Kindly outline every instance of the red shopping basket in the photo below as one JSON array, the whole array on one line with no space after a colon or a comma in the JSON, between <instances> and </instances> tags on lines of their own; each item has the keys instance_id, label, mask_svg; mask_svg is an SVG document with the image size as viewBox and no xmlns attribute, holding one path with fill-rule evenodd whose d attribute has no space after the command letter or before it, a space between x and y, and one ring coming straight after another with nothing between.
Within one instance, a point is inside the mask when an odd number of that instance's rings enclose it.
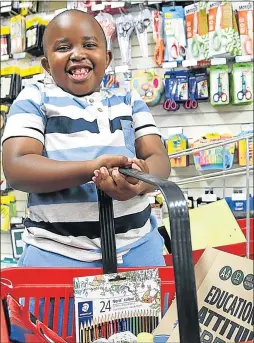
<instances>
[{"instance_id":1,"label":"red shopping basket","mask_svg":"<svg viewBox=\"0 0 254 343\"><path fill-rule=\"evenodd\" d=\"M72 315L71 333L68 333L68 317L74 313L73 294L73 279L76 277L89 276L102 274L102 269L98 268L85 269L81 268L78 269L74 268L11 268L2 270L1 279L1 300L8 294L11 294L16 300L23 299L25 309L29 310L30 299L34 300L34 317L39 318L39 311L43 311L43 317L42 322L56 332L68 342L75 343L76 339L75 334L74 315ZM159 268L159 273L161 280L161 289L162 309L168 307L171 302L174 295L175 289L173 272L173 268L168 266ZM1 343L9 343L9 336L4 316L1 312ZM62 325L62 332L58 333L59 321L59 317L60 302L63 302ZM141 268L119 268L118 272L137 270ZM53 322L50 324L50 314L53 310ZM44 304L42 310L40 302L43 298Z\"/></svg>"}]
</instances>

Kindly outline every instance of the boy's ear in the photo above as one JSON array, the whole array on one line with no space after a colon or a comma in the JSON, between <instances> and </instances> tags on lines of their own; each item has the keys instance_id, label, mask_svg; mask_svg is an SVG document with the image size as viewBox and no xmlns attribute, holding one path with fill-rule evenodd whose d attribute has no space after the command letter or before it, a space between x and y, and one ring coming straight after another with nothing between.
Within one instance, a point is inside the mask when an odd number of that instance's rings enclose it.
<instances>
[{"instance_id":1,"label":"boy's ear","mask_svg":"<svg viewBox=\"0 0 254 343\"><path fill-rule=\"evenodd\" d=\"M107 68L109 66L112 60L112 52L108 50L107 49L107 54L106 58Z\"/></svg>"},{"instance_id":2,"label":"boy's ear","mask_svg":"<svg viewBox=\"0 0 254 343\"><path fill-rule=\"evenodd\" d=\"M51 75L50 70L49 64L47 58L45 57L44 56L41 60L41 64L44 69Z\"/></svg>"}]
</instances>

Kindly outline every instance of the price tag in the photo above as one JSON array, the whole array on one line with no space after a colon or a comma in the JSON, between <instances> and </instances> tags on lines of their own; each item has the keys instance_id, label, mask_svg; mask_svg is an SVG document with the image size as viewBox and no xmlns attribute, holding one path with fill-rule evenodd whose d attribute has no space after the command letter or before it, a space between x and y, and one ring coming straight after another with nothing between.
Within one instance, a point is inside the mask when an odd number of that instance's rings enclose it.
<instances>
[{"instance_id":1,"label":"price tag","mask_svg":"<svg viewBox=\"0 0 254 343\"><path fill-rule=\"evenodd\" d=\"M173 61L174 62L164 62L162 66L163 66L164 69L170 69L177 68L177 62Z\"/></svg>"},{"instance_id":2,"label":"price tag","mask_svg":"<svg viewBox=\"0 0 254 343\"><path fill-rule=\"evenodd\" d=\"M10 57L8 56L10 55L4 55L2 56L1 57L1 61L8 61Z\"/></svg>"},{"instance_id":3,"label":"price tag","mask_svg":"<svg viewBox=\"0 0 254 343\"><path fill-rule=\"evenodd\" d=\"M112 9L115 8L121 8L125 6L125 2L123 1L112 1L111 0L110 5Z\"/></svg>"},{"instance_id":4,"label":"price tag","mask_svg":"<svg viewBox=\"0 0 254 343\"><path fill-rule=\"evenodd\" d=\"M205 202L213 202L217 201L217 197L216 194L204 194L202 197L202 201Z\"/></svg>"},{"instance_id":5,"label":"price tag","mask_svg":"<svg viewBox=\"0 0 254 343\"><path fill-rule=\"evenodd\" d=\"M253 123L251 124L245 124L241 125L241 130L244 131L253 131Z\"/></svg>"},{"instance_id":6,"label":"price tag","mask_svg":"<svg viewBox=\"0 0 254 343\"><path fill-rule=\"evenodd\" d=\"M245 56L237 56L236 55L235 60L237 63L246 62L251 62L253 59L253 55L247 55Z\"/></svg>"},{"instance_id":7,"label":"price tag","mask_svg":"<svg viewBox=\"0 0 254 343\"><path fill-rule=\"evenodd\" d=\"M23 52L19 53L13 54L13 59L24 59L26 56L26 52Z\"/></svg>"},{"instance_id":8,"label":"price tag","mask_svg":"<svg viewBox=\"0 0 254 343\"><path fill-rule=\"evenodd\" d=\"M211 65L226 65L227 63L227 62L226 58L214 58L212 59L211 60Z\"/></svg>"},{"instance_id":9,"label":"price tag","mask_svg":"<svg viewBox=\"0 0 254 343\"><path fill-rule=\"evenodd\" d=\"M183 127L175 127L171 128L168 128L168 135L181 134L183 134Z\"/></svg>"},{"instance_id":10,"label":"price tag","mask_svg":"<svg viewBox=\"0 0 254 343\"><path fill-rule=\"evenodd\" d=\"M100 3L102 4L92 4L91 9L93 11L100 11L104 10L105 6L105 3Z\"/></svg>"},{"instance_id":11,"label":"price tag","mask_svg":"<svg viewBox=\"0 0 254 343\"><path fill-rule=\"evenodd\" d=\"M231 197L233 201L241 201L246 200L246 193L238 193L234 192Z\"/></svg>"},{"instance_id":12,"label":"price tag","mask_svg":"<svg viewBox=\"0 0 254 343\"><path fill-rule=\"evenodd\" d=\"M128 65L123 65L121 66L116 66L115 68L115 72L118 73L124 73L129 72L129 68Z\"/></svg>"},{"instance_id":13,"label":"price tag","mask_svg":"<svg viewBox=\"0 0 254 343\"><path fill-rule=\"evenodd\" d=\"M197 66L198 63L197 60L185 60L183 61L182 62L182 67L188 67Z\"/></svg>"}]
</instances>

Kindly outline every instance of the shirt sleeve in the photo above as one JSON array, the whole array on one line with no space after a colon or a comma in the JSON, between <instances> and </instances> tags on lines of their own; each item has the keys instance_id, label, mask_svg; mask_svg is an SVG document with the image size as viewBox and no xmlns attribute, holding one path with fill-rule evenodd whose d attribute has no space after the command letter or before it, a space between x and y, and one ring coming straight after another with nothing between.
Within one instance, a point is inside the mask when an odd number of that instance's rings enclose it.
<instances>
[{"instance_id":1,"label":"shirt sleeve","mask_svg":"<svg viewBox=\"0 0 254 343\"><path fill-rule=\"evenodd\" d=\"M44 145L44 134L46 122L46 117L44 113L41 108L42 106L42 94L39 86L35 85L29 85L21 91L17 98L13 103L10 108L9 112L7 116L7 120L2 140L2 143L9 138L16 137L27 137L34 138L38 140Z\"/></svg>"},{"instance_id":2,"label":"shirt sleeve","mask_svg":"<svg viewBox=\"0 0 254 343\"><path fill-rule=\"evenodd\" d=\"M141 98L137 91L132 91L131 94L131 103L132 109L133 121L135 132L135 139L137 139L143 136L155 134L161 136L161 135L156 125L153 117L148 107L144 101Z\"/></svg>"}]
</instances>

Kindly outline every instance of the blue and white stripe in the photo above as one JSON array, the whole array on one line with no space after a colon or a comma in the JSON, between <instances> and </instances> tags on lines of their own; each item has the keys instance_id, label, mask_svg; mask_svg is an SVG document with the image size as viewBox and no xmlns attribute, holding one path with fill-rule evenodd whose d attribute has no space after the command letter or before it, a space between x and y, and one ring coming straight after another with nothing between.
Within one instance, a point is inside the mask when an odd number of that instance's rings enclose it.
<instances>
[{"instance_id":1,"label":"blue and white stripe","mask_svg":"<svg viewBox=\"0 0 254 343\"><path fill-rule=\"evenodd\" d=\"M91 95L79 98L67 93L55 85L45 85L41 83L37 83L28 86L21 92L11 107L3 137L3 141L9 138L21 136L37 139L43 144L45 157L59 161L85 161L92 160L104 154L135 156L135 140L142 136L159 133L149 109L136 92L127 92L121 89L111 90L102 90ZM30 194L28 203L29 217L26 222L27 229L24 235L25 242L78 260L91 261L101 259L100 247L99 218L96 188L94 183L90 182L84 185L47 194ZM126 202L114 201L114 208L117 250L120 255L126 253L129 249L142 243L151 230L150 219L151 210L147 196L138 196Z\"/></svg>"}]
</instances>

